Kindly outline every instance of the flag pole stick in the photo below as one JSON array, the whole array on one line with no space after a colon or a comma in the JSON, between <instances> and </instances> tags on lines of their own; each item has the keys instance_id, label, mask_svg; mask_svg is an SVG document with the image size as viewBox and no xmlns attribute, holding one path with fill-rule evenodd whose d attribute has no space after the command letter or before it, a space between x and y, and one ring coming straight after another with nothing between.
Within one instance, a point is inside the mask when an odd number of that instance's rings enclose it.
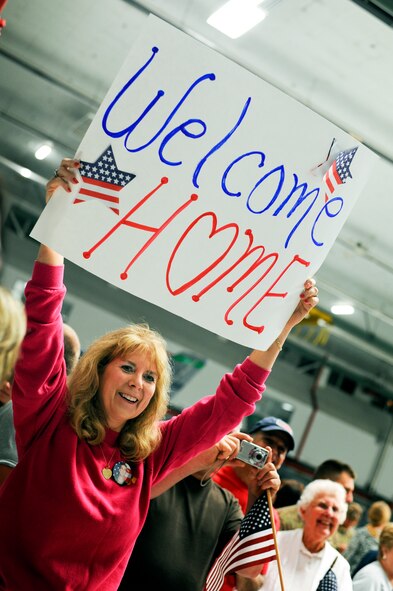
<instances>
[{"instance_id":1,"label":"flag pole stick","mask_svg":"<svg viewBox=\"0 0 393 591\"><path fill-rule=\"evenodd\" d=\"M269 509L271 523L272 527L273 537L276 555L277 560L277 564L280 582L281 587L281 591L285 591L283 578L281 562L279 552L277 541L275 524L273 511L273 507L270 488L266 490L267 498Z\"/></svg>"}]
</instances>

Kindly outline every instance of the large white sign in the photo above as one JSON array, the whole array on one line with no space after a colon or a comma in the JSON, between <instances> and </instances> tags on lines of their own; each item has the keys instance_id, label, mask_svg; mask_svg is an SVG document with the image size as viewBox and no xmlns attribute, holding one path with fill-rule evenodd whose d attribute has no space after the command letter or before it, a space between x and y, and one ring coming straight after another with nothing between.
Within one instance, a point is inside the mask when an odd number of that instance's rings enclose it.
<instances>
[{"instance_id":1,"label":"large white sign","mask_svg":"<svg viewBox=\"0 0 393 591\"><path fill-rule=\"evenodd\" d=\"M59 189L44 211L31 235L54 248L74 263L129 292L234 341L250 347L265 348L275 339L297 302L305 279L316 274L367 180L376 156L347 134L286 95L210 49L151 15L105 98L76 155L82 161L78 183L71 194Z\"/></svg>"}]
</instances>

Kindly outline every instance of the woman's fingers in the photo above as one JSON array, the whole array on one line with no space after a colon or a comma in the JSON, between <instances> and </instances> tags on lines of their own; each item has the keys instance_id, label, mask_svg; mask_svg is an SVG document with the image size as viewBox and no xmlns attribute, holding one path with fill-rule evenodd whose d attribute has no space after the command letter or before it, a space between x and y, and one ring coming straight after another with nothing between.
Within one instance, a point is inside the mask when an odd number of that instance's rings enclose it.
<instances>
[{"instance_id":1,"label":"woman's fingers","mask_svg":"<svg viewBox=\"0 0 393 591\"><path fill-rule=\"evenodd\" d=\"M71 186L79 182L76 176L76 169L80 166L80 162L77 160L68 158L64 158L61 162L59 167L55 170L54 176L50 179L46 185L46 203L51 198L56 189L60 187L64 188L67 192L71 192Z\"/></svg>"},{"instance_id":2,"label":"woman's fingers","mask_svg":"<svg viewBox=\"0 0 393 591\"><path fill-rule=\"evenodd\" d=\"M319 291L317 287L314 279L307 279L304 285L304 289L300 296L301 300L307 305L314 305L318 300L318 295Z\"/></svg>"}]
</instances>

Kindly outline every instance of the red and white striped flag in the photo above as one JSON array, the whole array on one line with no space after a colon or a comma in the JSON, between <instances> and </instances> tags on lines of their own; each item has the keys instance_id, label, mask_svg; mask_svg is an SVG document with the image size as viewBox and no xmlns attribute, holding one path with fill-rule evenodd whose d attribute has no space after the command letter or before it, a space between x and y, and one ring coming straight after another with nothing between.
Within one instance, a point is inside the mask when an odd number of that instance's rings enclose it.
<instances>
[{"instance_id":1,"label":"red and white striped flag","mask_svg":"<svg viewBox=\"0 0 393 591\"><path fill-rule=\"evenodd\" d=\"M81 160L79 169L82 179L82 183L78 193L78 197L74 199L74 203L90 200L97 200L102 203L111 208L115 213L119 214L119 191L135 178L134 174L124 171L118 169L111 146L109 146L98 158L95 162L89 162Z\"/></svg>"},{"instance_id":2,"label":"red and white striped flag","mask_svg":"<svg viewBox=\"0 0 393 591\"><path fill-rule=\"evenodd\" d=\"M334 192L336 190L337 186L345 183L348 177L352 178L350 170L350 166L356 153L358 148L356 146L355 148L340 152L324 176L323 179L330 194L329 196L325 191L325 202L327 202L329 198Z\"/></svg>"},{"instance_id":3,"label":"red and white striped flag","mask_svg":"<svg viewBox=\"0 0 393 591\"><path fill-rule=\"evenodd\" d=\"M239 531L231 539L215 562L207 577L205 591L217 591L221 588L225 575L230 572L234 572L245 568L271 561L276 559L273 532L266 493L263 493L257 500L242 521Z\"/></svg>"}]
</instances>

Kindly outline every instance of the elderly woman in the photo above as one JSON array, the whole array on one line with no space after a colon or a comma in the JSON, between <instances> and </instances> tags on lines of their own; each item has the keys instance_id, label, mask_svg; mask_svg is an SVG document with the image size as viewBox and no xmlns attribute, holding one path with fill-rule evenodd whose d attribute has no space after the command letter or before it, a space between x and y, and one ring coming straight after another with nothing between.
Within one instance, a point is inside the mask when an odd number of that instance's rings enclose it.
<instances>
[{"instance_id":1,"label":"elderly woman","mask_svg":"<svg viewBox=\"0 0 393 591\"><path fill-rule=\"evenodd\" d=\"M379 539L378 559L364 567L354 576L353 583L353 587L354 591L391 591L393 588L393 523L388 523L383 529Z\"/></svg>"},{"instance_id":2,"label":"elderly woman","mask_svg":"<svg viewBox=\"0 0 393 591\"><path fill-rule=\"evenodd\" d=\"M304 524L302 529L278 532L277 536L285 589L315 591L319 589L330 589L329 585L325 586L325 581L335 581L337 591L348 591L352 589L352 585L348 563L339 552L330 545L328 538L335 533L338 527L345 519L347 508L345 500L345 490L341 484L325 479L317 479L306 486L298 502L298 510ZM273 562L270 566L262 587L263 591L281 591L277 563Z\"/></svg>"}]
</instances>

